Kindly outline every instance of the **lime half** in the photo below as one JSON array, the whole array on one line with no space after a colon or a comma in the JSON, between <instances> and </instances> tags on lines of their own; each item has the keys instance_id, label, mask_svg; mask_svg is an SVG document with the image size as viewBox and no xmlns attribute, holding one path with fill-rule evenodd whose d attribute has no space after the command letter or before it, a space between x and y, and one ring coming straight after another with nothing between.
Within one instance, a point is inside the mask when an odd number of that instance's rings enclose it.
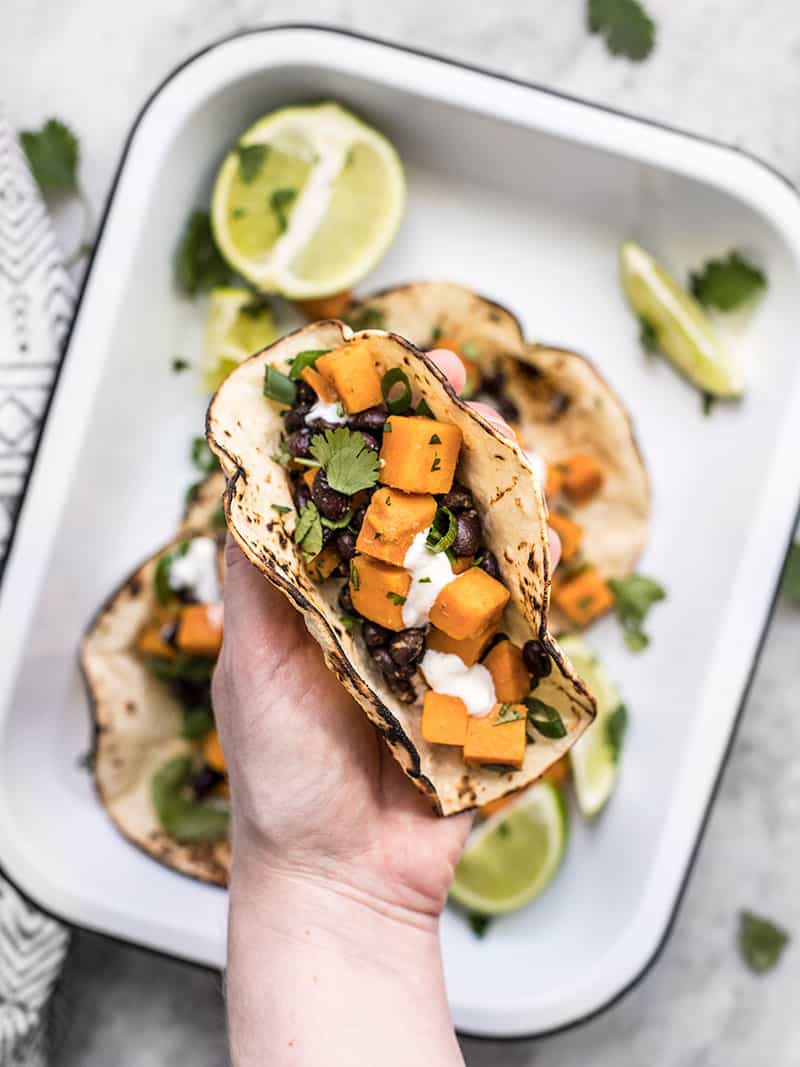
<instances>
[{"instance_id":1,"label":"lime half","mask_svg":"<svg viewBox=\"0 0 800 1067\"><path fill-rule=\"evenodd\" d=\"M731 353L722 343L701 305L650 255L634 242L626 242L620 247L622 287L634 312L651 330L659 350L699 389L714 396L735 397L741 395L743 384L741 369Z\"/></svg>"},{"instance_id":2,"label":"lime half","mask_svg":"<svg viewBox=\"0 0 800 1067\"><path fill-rule=\"evenodd\" d=\"M560 789L548 783L540 783L524 791L516 801L478 826L471 835L457 866L450 896L465 908L486 915L498 915L519 909L537 897L552 880L562 860L568 833L567 812Z\"/></svg>"},{"instance_id":3,"label":"lime half","mask_svg":"<svg viewBox=\"0 0 800 1067\"><path fill-rule=\"evenodd\" d=\"M229 264L262 291L280 293L292 299L316 299L350 288L376 264L391 243L402 217L405 203L405 181L401 161L387 138L335 103L286 108L266 116L246 131L220 168L212 195L211 216L216 243Z\"/></svg>"},{"instance_id":4,"label":"lime half","mask_svg":"<svg viewBox=\"0 0 800 1067\"><path fill-rule=\"evenodd\" d=\"M278 337L275 323L269 308L254 300L252 292L243 288L219 287L210 291L204 357L201 370L203 388L210 392L215 391L233 369L245 359L273 342Z\"/></svg>"},{"instance_id":5,"label":"lime half","mask_svg":"<svg viewBox=\"0 0 800 1067\"><path fill-rule=\"evenodd\" d=\"M604 807L613 791L617 777L620 751L627 715L619 693L605 668L584 639L578 636L559 637L559 644L595 698L597 706L597 718L570 750L569 754L579 808L584 815L594 816Z\"/></svg>"}]
</instances>

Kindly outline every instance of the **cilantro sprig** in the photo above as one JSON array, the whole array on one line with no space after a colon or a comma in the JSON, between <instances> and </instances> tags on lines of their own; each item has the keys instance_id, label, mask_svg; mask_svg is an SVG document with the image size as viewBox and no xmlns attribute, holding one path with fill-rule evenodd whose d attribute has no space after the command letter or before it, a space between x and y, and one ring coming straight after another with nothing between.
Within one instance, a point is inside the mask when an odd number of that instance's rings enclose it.
<instances>
[{"instance_id":1,"label":"cilantro sprig","mask_svg":"<svg viewBox=\"0 0 800 1067\"><path fill-rule=\"evenodd\" d=\"M767 279L765 273L739 252L734 250L726 258L710 259L697 272L691 272L689 280L689 288L698 301L706 307L712 307L722 311L732 311L753 299L767 287Z\"/></svg>"},{"instance_id":2,"label":"cilantro sprig","mask_svg":"<svg viewBox=\"0 0 800 1067\"><path fill-rule=\"evenodd\" d=\"M652 605L666 598L666 591L657 581L642 575L636 574L625 577L609 579L608 584L615 598L616 613L623 630L625 642L632 651L642 651L649 643L649 638L643 629L643 623Z\"/></svg>"},{"instance_id":3,"label":"cilantro sprig","mask_svg":"<svg viewBox=\"0 0 800 1067\"><path fill-rule=\"evenodd\" d=\"M78 246L65 260L66 266L70 268L91 251L93 222L91 206L78 178L80 158L80 147L78 139L71 129L59 119L51 118L38 130L25 130L20 133L20 142L34 177L43 195L47 198L75 197L80 204L83 214L82 235Z\"/></svg>"},{"instance_id":4,"label":"cilantro sprig","mask_svg":"<svg viewBox=\"0 0 800 1067\"><path fill-rule=\"evenodd\" d=\"M361 433L344 428L337 429L313 436L310 448L313 457L325 471L328 483L332 489L347 495L351 495L361 490L370 488L377 483L379 471L379 455L368 448Z\"/></svg>"},{"instance_id":5,"label":"cilantro sprig","mask_svg":"<svg viewBox=\"0 0 800 1067\"><path fill-rule=\"evenodd\" d=\"M208 212L200 210L194 210L189 217L179 244L176 261L176 281L182 292L191 297L215 287L230 284L234 276L218 249L214 239Z\"/></svg>"},{"instance_id":6,"label":"cilantro sprig","mask_svg":"<svg viewBox=\"0 0 800 1067\"><path fill-rule=\"evenodd\" d=\"M656 25L638 0L588 0L587 9L587 19L590 32L603 35L609 52L613 55L622 55L634 61L642 61L649 56L655 46Z\"/></svg>"},{"instance_id":7,"label":"cilantro sprig","mask_svg":"<svg viewBox=\"0 0 800 1067\"><path fill-rule=\"evenodd\" d=\"M316 505L310 501L300 512L294 533L294 541L301 549L307 561L313 559L322 550L323 542L323 535L321 517Z\"/></svg>"}]
</instances>

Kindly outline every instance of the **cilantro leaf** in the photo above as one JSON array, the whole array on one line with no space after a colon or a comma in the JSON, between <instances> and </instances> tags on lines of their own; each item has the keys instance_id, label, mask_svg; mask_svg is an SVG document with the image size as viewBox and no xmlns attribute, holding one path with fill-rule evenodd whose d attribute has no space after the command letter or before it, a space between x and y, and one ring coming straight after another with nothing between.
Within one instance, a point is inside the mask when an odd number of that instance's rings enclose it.
<instances>
[{"instance_id":1,"label":"cilantro leaf","mask_svg":"<svg viewBox=\"0 0 800 1067\"><path fill-rule=\"evenodd\" d=\"M477 912L468 912L466 917L472 932L479 938L483 938L491 922L491 917Z\"/></svg>"},{"instance_id":2,"label":"cilantro leaf","mask_svg":"<svg viewBox=\"0 0 800 1067\"><path fill-rule=\"evenodd\" d=\"M625 704L621 703L611 712L605 724L606 740L612 752L614 763L618 762L628 724L628 710Z\"/></svg>"},{"instance_id":3,"label":"cilantro leaf","mask_svg":"<svg viewBox=\"0 0 800 1067\"><path fill-rule=\"evenodd\" d=\"M760 917L748 911L741 911L740 916L738 939L739 947L743 959L750 969L757 973L764 973L774 967L789 940L788 933L768 919Z\"/></svg>"},{"instance_id":4,"label":"cilantro leaf","mask_svg":"<svg viewBox=\"0 0 800 1067\"><path fill-rule=\"evenodd\" d=\"M292 188L280 188L273 191L270 200L270 206L277 219L281 232L284 232L288 226L288 211L297 195L297 191Z\"/></svg>"},{"instance_id":5,"label":"cilantro leaf","mask_svg":"<svg viewBox=\"0 0 800 1067\"><path fill-rule=\"evenodd\" d=\"M313 502L309 502L301 511L294 532L294 539L303 552L307 560L313 559L322 550L323 538L321 519L318 509Z\"/></svg>"},{"instance_id":6,"label":"cilantro leaf","mask_svg":"<svg viewBox=\"0 0 800 1067\"><path fill-rule=\"evenodd\" d=\"M640 651L648 645L649 639L643 630L642 625L651 606L666 597L666 592L658 582L642 575L635 574L623 578L609 579L608 584L615 598L615 607L617 616L622 626L626 643L632 651Z\"/></svg>"},{"instance_id":7,"label":"cilantro leaf","mask_svg":"<svg viewBox=\"0 0 800 1067\"><path fill-rule=\"evenodd\" d=\"M800 604L800 542L795 542L790 548L785 567L783 578L783 590L784 596L795 603Z\"/></svg>"},{"instance_id":8,"label":"cilantro leaf","mask_svg":"<svg viewBox=\"0 0 800 1067\"><path fill-rule=\"evenodd\" d=\"M640 61L646 59L652 51L655 43L655 24L638 0L588 0L587 11L589 32L603 34L609 52L614 55L623 55L633 60Z\"/></svg>"},{"instance_id":9,"label":"cilantro leaf","mask_svg":"<svg viewBox=\"0 0 800 1067\"><path fill-rule=\"evenodd\" d=\"M187 799L186 792L191 784L193 773L191 756L178 756L167 762L154 773L151 782L151 798L160 822L164 829L179 841L190 842L218 840L226 835L230 816L226 810L211 804Z\"/></svg>"},{"instance_id":10,"label":"cilantro leaf","mask_svg":"<svg viewBox=\"0 0 800 1067\"><path fill-rule=\"evenodd\" d=\"M313 457L318 461L325 471L329 485L336 491L349 495L377 484L379 469L379 458L377 453L367 448L363 436L358 432L343 427L333 431L325 430L324 435L318 434L312 438L310 450Z\"/></svg>"},{"instance_id":11,"label":"cilantro leaf","mask_svg":"<svg viewBox=\"0 0 800 1067\"><path fill-rule=\"evenodd\" d=\"M26 130L21 132L20 141L36 181L43 193L70 193L77 194L79 190L77 176L79 157L79 141L65 124L57 119L49 119L39 131Z\"/></svg>"},{"instance_id":12,"label":"cilantro leaf","mask_svg":"<svg viewBox=\"0 0 800 1067\"><path fill-rule=\"evenodd\" d=\"M739 307L753 298L766 288L767 281L765 273L749 261L739 251L732 251L726 259L712 259L706 262L699 271L690 273L689 288L698 301L706 307L714 307L723 311L729 311Z\"/></svg>"},{"instance_id":13,"label":"cilantro leaf","mask_svg":"<svg viewBox=\"0 0 800 1067\"><path fill-rule=\"evenodd\" d=\"M659 349L657 331L650 321L640 316L639 321L640 328L639 337L640 344L643 350L648 354L653 354L657 353Z\"/></svg>"},{"instance_id":14,"label":"cilantro leaf","mask_svg":"<svg viewBox=\"0 0 800 1067\"><path fill-rule=\"evenodd\" d=\"M238 156L239 168L239 173L243 181L248 184L254 181L258 175L267 156L269 146L262 144L252 144L246 145L238 144L235 149Z\"/></svg>"},{"instance_id":15,"label":"cilantro leaf","mask_svg":"<svg viewBox=\"0 0 800 1067\"><path fill-rule=\"evenodd\" d=\"M218 458L212 451L204 437L199 436L193 438L191 452L192 462L196 469L204 473L209 473L220 468L220 463Z\"/></svg>"},{"instance_id":16,"label":"cilantro leaf","mask_svg":"<svg viewBox=\"0 0 800 1067\"><path fill-rule=\"evenodd\" d=\"M176 266L176 278L179 288L187 295L194 296L199 292L230 283L233 273L222 257L215 243L208 213L197 209L189 216L178 248Z\"/></svg>"}]
</instances>

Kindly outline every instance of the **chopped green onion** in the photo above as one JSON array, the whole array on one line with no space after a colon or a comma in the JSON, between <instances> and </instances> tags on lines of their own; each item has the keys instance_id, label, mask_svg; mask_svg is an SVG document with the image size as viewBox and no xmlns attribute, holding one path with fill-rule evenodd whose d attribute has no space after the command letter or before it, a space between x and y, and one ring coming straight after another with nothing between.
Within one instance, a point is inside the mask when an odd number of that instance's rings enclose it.
<instances>
[{"instance_id":1,"label":"chopped green onion","mask_svg":"<svg viewBox=\"0 0 800 1067\"><path fill-rule=\"evenodd\" d=\"M265 371L263 390L265 396L280 403L290 406L294 404L296 399L296 386L291 379L268 364Z\"/></svg>"},{"instance_id":2,"label":"chopped green onion","mask_svg":"<svg viewBox=\"0 0 800 1067\"><path fill-rule=\"evenodd\" d=\"M281 514L286 514L292 509L288 507L276 504L272 504L271 509Z\"/></svg>"},{"instance_id":3,"label":"chopped green onion","mask_svg":"<svg viewBox=\"0 0 800 1067\"><path fill-rule=\"evenodd\" d=\"M349 509L340 519L334 520L321 516L321 522L323 526L332 529L342 529L348 526L352 519L353 515L353 509Z\"/></svg>"},{"instance_id":4,"label":"chopped green onion","mask_svg":"<svg viewBox=\"0 0 800 1067\"><path fill-rule=\"evenodd\" d=\"M303 370L307 367L314 367L317 360L321 355L327 354L330 350L306 350L299 353L292 359L289 375L290 380L297 380L301 378Z\"/></svg>"},{"instance_id":5,"label":"chopped green onion","mask_svg":"<svg viewBox=\"0 0 800 1067\"><path fill-rule=\"evenodd\" d=\"M386 593L387 600L388 598L396 605L401 606L406 603L406 597L392 591Z\"/></svg>"},{"instance_id":6,"label":"chopped green onion","mask_svg":"<svg viewBox=\"0 0 800 1067\"><path fill-rule=\"evenodd\" d=\"M442 444L441 439L437 434L433 434L429 440L429 444Z\"/></svg>"},{"instance_id":7,"label":"chopped green onion","mask_svg":"<svg viewBox=\"0 0 800 1067\"><path fill-rule=\"evenodd\" d=\"M567 730L558 711L552 706L537 698L528 696L524 701L528 712L528 720L538 732L549 739L559 739L567 736Z\"/></svg>"},{"instance_id":8,"label":"chopped green onion","mask_svg":"<svg viewBox=\"0 0 800 1067\"><path fill-rule=\"evenodd\" d=\"M383 398L390 413L397 415L404 413L411 407L412 397L412 392L408 378L402 369L395 367L387 371L382 378L381 387ZM403 386L402 394L390 400L392 389L399 383Z\"/></svg>"},{"instance_id":9,"label":"chopped green onion","mask_svg":"<svg viewBox=\"0 0 800 1067\"><path fill-rule=\"evenodd\" d=\"M455 515L447 507L440 505L437 510L433 524L427 538L426 545L431 552L438 553L448 550L455 540L457 531L457 521ZM447 529L443 534L439 528L443 521L447 521Z\"/></svg>"}]
</instances>

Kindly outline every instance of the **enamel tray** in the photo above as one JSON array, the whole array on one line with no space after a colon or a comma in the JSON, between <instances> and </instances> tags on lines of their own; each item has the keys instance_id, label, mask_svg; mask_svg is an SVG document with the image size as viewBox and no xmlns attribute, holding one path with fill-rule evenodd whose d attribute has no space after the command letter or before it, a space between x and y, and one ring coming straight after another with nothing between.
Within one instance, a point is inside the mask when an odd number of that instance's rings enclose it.
<instances>
[{"instance_id":1,"label":"enamel tray","mask_svg":"<svg viewBox=\"0 0 800 1067\"><path fill-rule=\"evenodd\" d=\"M454 1022L466 1034L527 1036L572 1024L607 1005L642 975L664 941L679 901L762 641L800 496L800 375L795 340L800 334L800 206L793 190L775 173L737 151L477 70L328 29L289 27L246 33L212 46L177 70L150 99L130 134L86 283L0 594L0 860L11 878L38 903L68 921L179 956L219 967L225 952L226 894L166 871L121 839L100 809L80 760L92 737L76 656L80 634L111 589L174 531L182 491L191 479L187 442L202 429L205 402L189 376L171 373L172 357L198 355L202 314L175 294L171 280L174 249L190 206L205 203L216 166L233 139L262 113L292 102L338 98L388 134L407 163L409 208L396 244L364 289L426 277L459 279L518 311L530 336L589 353L632 408L654 487L653 533L641 569L664 582L670 596L648 619L652 647L637 657L625 650L613 620L599 625L591 636L622 688L632 716L619 786L606 812L590 827L576 815L564 866L546 894L528 910L498 922L480 942L456 913L443 918L443 944ZM733 246L751 251L767 268L770 290L739 339L749 384L745 402L702 416L698 395L662 362L641 356L635 322L620 297L616 264L617 244L628 236L642 241L679 272Z\"/></svg>"}]
</instances>

